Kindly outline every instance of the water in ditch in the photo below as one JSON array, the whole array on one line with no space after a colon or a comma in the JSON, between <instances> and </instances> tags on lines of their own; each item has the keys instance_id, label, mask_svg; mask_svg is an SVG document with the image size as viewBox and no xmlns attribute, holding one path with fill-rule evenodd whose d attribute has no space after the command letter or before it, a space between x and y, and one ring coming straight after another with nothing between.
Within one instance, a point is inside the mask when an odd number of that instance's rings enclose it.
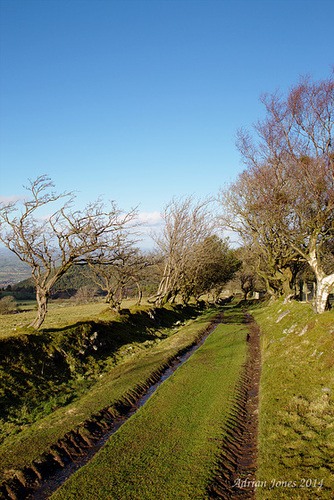
<instances>
[{"instance_id":1,"label":"water in ditch","mask_svg":"<svg viewBox=\"0 0 334 500\"><path fill-rule=\"evenodd\" d=\"M183 354L177 357L162 375L158 381L151 386L126 415L112 420L112 425L97 442L87 449L83 451L83 454L78 457L74 461L69 463L59 471L43 481L34 492L26 497L30 500L43 500L47 499L74 473L83 466L87 464L102 447L111 436L143 406L150 397L164 381L170 377L181 365L185 363L196 350L201 347L207 338L217 327L219 322L194 345Z\"/></svg>"}]
</instances>

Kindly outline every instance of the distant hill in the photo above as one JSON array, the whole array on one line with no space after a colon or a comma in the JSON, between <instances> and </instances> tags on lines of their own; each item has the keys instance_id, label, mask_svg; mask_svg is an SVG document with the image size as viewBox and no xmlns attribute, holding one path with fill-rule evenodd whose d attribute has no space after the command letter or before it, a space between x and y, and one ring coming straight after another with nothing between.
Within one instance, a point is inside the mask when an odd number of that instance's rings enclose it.
<instances>
[{"instance_id":1,"label":"distant hill","mask_svg":"<svg viewBox=\"0 0 334 500\"><path fill-rule=\"evenodd\" d=\"M5 248L0 248L0 288L6 287L9 285L17 285L13 288L29 287L33 286L33 282L31 278L31 268L29 265L22 262L17 258L13 252ZM87 278L84 273L86 270L86 266L74 266L67 271L67 272L57 283L56 289L60 291L77 289L86 285L92 285L91 279Z\"/></svg>"},{"instance_id":2,"label":"distant hill","mask_svg":"<svg viewBox=\"0 0 334 500\"><path fill-rule=\"evenodd\" d=\"M62 297L63 298L68 298L74 294L80 288L86 286L95 286L90 278L85 275L89 271L87 266L76 266L74 265L58 280L52 289L52 298ZM28 298L28 296L33 298L35 294L34 282L29 273L27 278L12 285L11 290L17 298Z\"/></svg>"},{"instance_id":3,"label":"distant hill","mask_svg":"<svg viewBox=\"0 0 334 500\"><path fill-rule=\"evenodd\" d=\"M6 287L9 285L16 285L19 287L28 287L33 286L33 281L31 278L31 268L29 265L22 262L17 258L13 252L5 248L0 248L0 288ZM92 280L86 277L88 266L74 266L67 271L67 272L57 283L56 289L58 290L77 289L83 286L92 285Z\"/></svg>"},{"instance_id":4,"label":"distant hill","mask_svg":"<svg viewBox=\"0 0 334 500\"><path fill-rule=\"evenodd\" d=\"M30 266L21 262L13 253L6 249L0 247L0 288L4 288L10 285L12 294L18 299L26 299L35 297L35 291L34 282L31 276L31 270ZM77 290L83 287L88 286L92 288L96 288L97 293L104 295L104 292L95 285L93 281L89 276L90 273L88 265L73 265L56 283L52 289L52 298L68 298L75 294ZM155 289L157 285L157 279L148 277L142 285L143 292L149 295L152 293L152 288ZM131 287L127 287L127 293L131 293ZM136 288L134 285L135 291L136 294Z\"/></svg>"},{"instance_id":5,"label":"distant hill","mask_svg":"<svg viewBox=\"0 0 334 500\"><path fill-rule=\"evenodd\" d=\"M9 250L5 248L0 248L0 288L17 283L30 277L31 275L31 269L29 265L22 262L16 257L14 253Z\"/></svg>"}]
</instances>

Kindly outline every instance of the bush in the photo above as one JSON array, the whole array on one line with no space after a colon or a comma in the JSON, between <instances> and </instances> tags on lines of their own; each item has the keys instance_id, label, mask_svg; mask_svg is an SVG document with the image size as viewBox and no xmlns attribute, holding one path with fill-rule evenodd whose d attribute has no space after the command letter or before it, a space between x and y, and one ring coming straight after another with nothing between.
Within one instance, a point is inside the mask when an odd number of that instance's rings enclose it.
<instances>
[{"instance_id":1,"label":"bush","mask_svg":"<svg viewBox=\"0 0 334 500\"><path fill-rule=\"evenodd\" d=\"M4 296L0 301L0 314L10 314L16 312L17 309L16 308L17 305L15 300L13 296Z\"/></svg>"}]
</instances>

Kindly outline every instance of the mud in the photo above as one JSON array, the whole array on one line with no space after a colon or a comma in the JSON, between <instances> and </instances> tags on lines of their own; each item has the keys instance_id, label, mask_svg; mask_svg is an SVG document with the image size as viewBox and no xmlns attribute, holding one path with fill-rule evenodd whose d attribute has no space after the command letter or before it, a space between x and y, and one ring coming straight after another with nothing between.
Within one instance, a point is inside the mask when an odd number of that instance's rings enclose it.
<instances>
[{"instance_id":1,"label":"mud","mask_svg":"<svg viewBox=\"0 0 334 500\"><path fill-rule=\"evenodd\" d=\"M242 375L236 391L236 400L223 431L223 436L220 446L220 452L214 477L208 493L210 500L218 499L229 500L255 500L256 469L257 461L258 399L261 365L260 336L259 328L250 315L246 314L245 318L248 328L247 341L249 345L248 357L244 367Z\"/></svg>"}]
</instances>

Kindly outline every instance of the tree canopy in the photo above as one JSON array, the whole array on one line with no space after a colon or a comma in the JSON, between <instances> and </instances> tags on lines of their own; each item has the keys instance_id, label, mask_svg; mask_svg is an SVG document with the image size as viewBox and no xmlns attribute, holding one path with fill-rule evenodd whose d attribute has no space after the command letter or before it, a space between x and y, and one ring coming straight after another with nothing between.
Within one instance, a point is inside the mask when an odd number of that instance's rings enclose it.
<instances>
[{"instance_id":1,"label":"tree canopy","mask_svg":"<svg viewBox=\"0 0 334 500\"><path fill-rule=\"evenodd\" d=\"M287 96L282 96L277 93L263 95L261 100L266 110L266 117L255 125L256 140L245 130L239 131L237 144L246 167L235 183L221 193L221 200L226 211L225 221L240 233L249 236L263 256L267 269L262 271L269 284L281 274L282 287L288 294L293 282L293 270L300 261L306 261L312 269L316 277L317 284L316 311L324 312L328 295L334 283L334 274L326 272L324 254L328 262L331 252L329 242L333 240L334 222L334 158L332 137L334 114L334 79L332 74L328 79L315 82L308 76L301 78L297 85L291 88Z\"/></svg>"}]
</instances>

